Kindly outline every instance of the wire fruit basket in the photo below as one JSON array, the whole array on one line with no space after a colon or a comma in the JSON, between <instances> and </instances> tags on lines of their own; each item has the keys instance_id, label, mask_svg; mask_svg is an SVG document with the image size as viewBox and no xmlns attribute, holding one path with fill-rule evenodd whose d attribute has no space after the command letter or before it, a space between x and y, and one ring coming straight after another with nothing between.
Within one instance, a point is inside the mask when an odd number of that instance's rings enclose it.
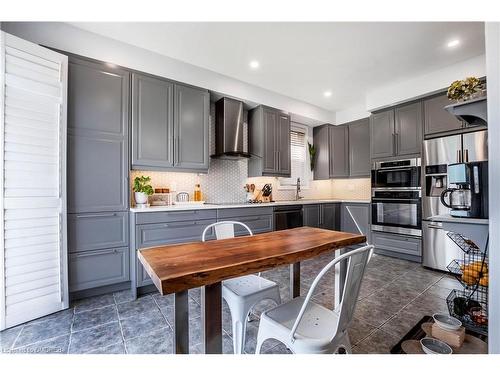
<instances>
[{"instance_id":1,"label":"wire fruit basket","mask_svg":"<svg viewBox=\"0 0 500 375\"><path fill-rule=\"evenodd\" d=\"M488 293L489 275L487 251L488 251L488 239L483 253L474 242L457 233L449 232L446 235L462 249L463 253L462 259L455 259L447 266L448 270L452 273L463 286L463 290L455 289L447 296L447 302L449 314L462 321L463 325L467 328L478 333L487 335L488 325Z\"/></svg>"}]
</instances>

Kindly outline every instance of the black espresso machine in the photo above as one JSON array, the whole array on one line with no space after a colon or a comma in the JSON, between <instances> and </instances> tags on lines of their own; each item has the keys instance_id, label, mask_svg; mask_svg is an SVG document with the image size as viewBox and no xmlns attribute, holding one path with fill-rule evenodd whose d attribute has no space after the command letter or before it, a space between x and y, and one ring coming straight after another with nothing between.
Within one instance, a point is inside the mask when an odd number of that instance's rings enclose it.
<instances>
[{"instance_id":1,"label":"black espresso machine","mask_svg":"<svg viewBox=\"0 0 500 375\"><path fill-rule=\"evenodd\" d=\"M441 203L445 206L451 209L450 215L455 217L478 218L488 218L488 161L481 161L479 162L458 163L448 165L448 188L441 193ZM445 199L448 198L448 203Z\"/></svg>"}]
</instances>

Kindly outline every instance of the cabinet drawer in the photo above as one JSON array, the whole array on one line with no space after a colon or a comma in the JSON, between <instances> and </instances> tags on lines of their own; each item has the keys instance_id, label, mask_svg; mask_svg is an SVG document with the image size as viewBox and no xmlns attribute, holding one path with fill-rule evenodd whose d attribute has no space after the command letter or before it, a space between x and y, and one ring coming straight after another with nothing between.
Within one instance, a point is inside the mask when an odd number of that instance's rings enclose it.
<instances>
[{"instance_id":1,"label":"cabinet drawer","mask_svg":"<svg viewBox=\"0 0 500 375\"><path fill-rule=\"evenodd\" d=\"M71 292L129 281L129 248L120 248L90 251L81 253L69 254L69 288Z\"/></svg>"},{"instance_id":2,"label":"cabinet drawer","mask_svg":"<svg viewBox=\"0 0 500 375\"><path fill-rule=\"evenodd\" d=\"M374 231L372 234L373 245L375 246L375 249L380 249L408 255L417 256L421 256L421 240L417 238L409 237L400 235L376 232Z\"/></svg>"},{"instance_id":3,"label":"cabinet drawer","mask_svg":"<svg viewBox=\"0 0 500 375\"><path fill-rule=\"evenodd\" d=\"M226 218L217 221L234 221L241 222L247 225L251 230L253 234L269 232L273 230L273 215L262 215L260 216L254 216L234 217ZM235 227L235 235L238 236L244 235L248 235L246 229L239 225Z\"/></svg>"},{"instance_id":4,"label":"cabinet drawer","mask_svg":"<svg viewBox=\"0 0 500 375\"><path fill-rule=\"evenodd\" d=\"M208 219L216 219L217 215L217 210L209 210L203 209L201 210L171 211L148 213L140 213L136 214L136 224L144 224L165 223L183 221L192 221Z\"/></svg>"},{"instance_id":5,"label":"cabinet drawer","mask_svg":"<svg viewBox=\"0 0 500 375\"><path fill-rule=\"evenodd\" d=\"M128 246L128 212L118 212L114 213L100 213L78 214L68 214L68 242L69 252L75 252Z\"/></svg>"},{"instance_id":6,"label":"cabinet drawer","mask_svg":"<svg viewBox=\"0 0 500 375\"><path fill-rule=\"evenodd\" d=\"M273 207L252 207L250 208L235 208L221 209L217 210L217 215L218 219L234 220L234 218L243 218L251 216L272 215L273 213Z\"/></svg>"},{"instance_id":7,"label":"cabinet drawer","mask_svg":"<svg viewBox=\"0 0 500 375\"><path fill-rule=\"evenodd\" d=\"M137 226L136 231L136 246L138 249L168 244L192 242L201 240L202 233L206 226L215 222L215 220L200 220L196 221L189 221L175 222L156 224L148 224ZM213 239L213 230L211 229L207 234L207 239Z\"/></svg>"}]
</instances>

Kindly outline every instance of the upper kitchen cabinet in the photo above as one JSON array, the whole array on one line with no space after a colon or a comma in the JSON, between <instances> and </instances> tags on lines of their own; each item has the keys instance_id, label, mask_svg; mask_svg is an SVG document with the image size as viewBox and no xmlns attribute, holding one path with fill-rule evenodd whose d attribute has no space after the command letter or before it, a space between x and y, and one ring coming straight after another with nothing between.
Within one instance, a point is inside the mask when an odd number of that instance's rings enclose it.
<instances>
[{"instance_id":1,"label":"upper kitchen cabinet","mask_svg":"<svg viewBox=\"0 0 500 375\"><path fill-rule=\"evenodd\" d=\"M162 78L138 73L134 73L132 80L132 169L172 170L198 172L207 172L209 164L209 139L208 135L209 103L209 94L207 90L178 84Z\"/></svg>"},{"instance_id":2,"label":"upper kitchen cabinet","mask_svg":"<svg viewBox=\"0 0 500 375\"><path fill-rule=\"evenodd\" d=\"M417 155L421 153L422 135L422 106L421 102L417 102L397 107L396 108L373 114L370 118L371 150L371 158L376 159L399 156Z\"/></svg>"},{"instance_id":3,"label":"upper kitchen cabinet","mask_svg":"<svg viewBox=\"0 0 500 375\"><path fill-rule=\"evenodd\" d=\"M394 109L372 114L370 118L370 131L371 153L371 159L390 157L395 155L396 146L395 148L394 122Z\"/></svg>"},{"instance_id":4,"label":"upper kitchen cabinet","mask_svg":"<svg viewBox=\"0 0 500 375\"><path fill-rule=\"evenodd\" d=\"M146 167L168 168L174 165L173 137L174 131L173 100L174 84L169 81L145 75L137 74L132 74L132 165L138 168L142 166Z\"/></svg>"},{"instance_id":5,"label":"upper kitchen cabinet","mask_svg":"<svg viewBox=\"0 0 500 375\"><path fill-rule=\"evenodd\" d=\"M423 104L424 108L424 132L425 136L459 130L463 127L463 123L454 116L443 108L451 103L450 102L445 93L441 95L424 100Z\"/></svg>"},{"instance_id":6,"label":"upper kitchen cabinet","mask_svg":"<svg viewBox=\"0 0 500 375\"><path fill-rule=\"evenodd\" d=\"M128 209L128 162L129 86L130 76L128 72L119 68L71 56L69 60L68 85L68 181L68 213L112 211L123 211Z\"/></svg>"},{"instance_id":7,"label":"upper kitchen cabinet","mask_svg":"<svg viewBox=\"0 0 500 375\"><path fill-rule=\"evenodd\" d=\"M330 178L349 177L349 130L348 126L331 126L329 129L330 165Z\"/></svg>"},{"instance_id":8,"label":"upper kitchen cabinet","mask_svg":"<svg viewBox=\"0 0 500 375\"><path fill-rule=\"evenodd\" d=\"M421 153L422 141L422 106L421 102L418 102L395 108L395 131L397 151L397 155L413 155Z\"/></svg>"},{"instance_id":9,"label":"upper kitchen cabinet","mask_svg":"<svg viewBox=\"0 0 500 375\"><path fill-rule=\"evenodd\" d=\"M369 177L371 173L370 152L370 139L369 118L360 120L349 123L349 173L351 177Z\"/></svg>"},{"instance_id":10,"label":"upper kitchen cabinet","mask_svg":"<svg viewBox=\"0 0 500 375\"><path fill-rule=\"evenodd\" d=\"M249 177L262 176L274 176L289 177L291 172L290 149L290 115L279 110L263 106L259 106L249 112L249 151L252 155L248 163L248 173Z\"/></svg>"},{"instance_id":11,"label":"upper kitchen cabinet","mask_svg":"<svg viewBox=\"0 0 500 375\"><path fill-rule=\"evenodd\" d=\"M209 94L207 90L176 84L174 88L174 165L176 169L204 172L208 172L209 162L209 136L208 132L209 126Z\"/></svg>"}]
</instances>

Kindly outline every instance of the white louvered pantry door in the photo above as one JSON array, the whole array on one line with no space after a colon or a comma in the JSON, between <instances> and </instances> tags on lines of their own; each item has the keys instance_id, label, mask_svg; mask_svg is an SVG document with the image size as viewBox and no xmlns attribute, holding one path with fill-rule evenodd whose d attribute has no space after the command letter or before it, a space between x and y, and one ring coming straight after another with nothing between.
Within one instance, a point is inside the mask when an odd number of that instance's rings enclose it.
<instances>
[{"instance_id":1,"label":"white louvered pantry door","mask_svg":"<svg viewBox=\"0 0 500 375\"><path fill-rule=\"evenodd\" d=\"M0 183L2 194L0 216L0 255L1 330L57 311L68 307L66 225L66 108L67 82L67 57L55 52L0 31L0 127L1 176Z\"/></svg>"}]
</instances>

